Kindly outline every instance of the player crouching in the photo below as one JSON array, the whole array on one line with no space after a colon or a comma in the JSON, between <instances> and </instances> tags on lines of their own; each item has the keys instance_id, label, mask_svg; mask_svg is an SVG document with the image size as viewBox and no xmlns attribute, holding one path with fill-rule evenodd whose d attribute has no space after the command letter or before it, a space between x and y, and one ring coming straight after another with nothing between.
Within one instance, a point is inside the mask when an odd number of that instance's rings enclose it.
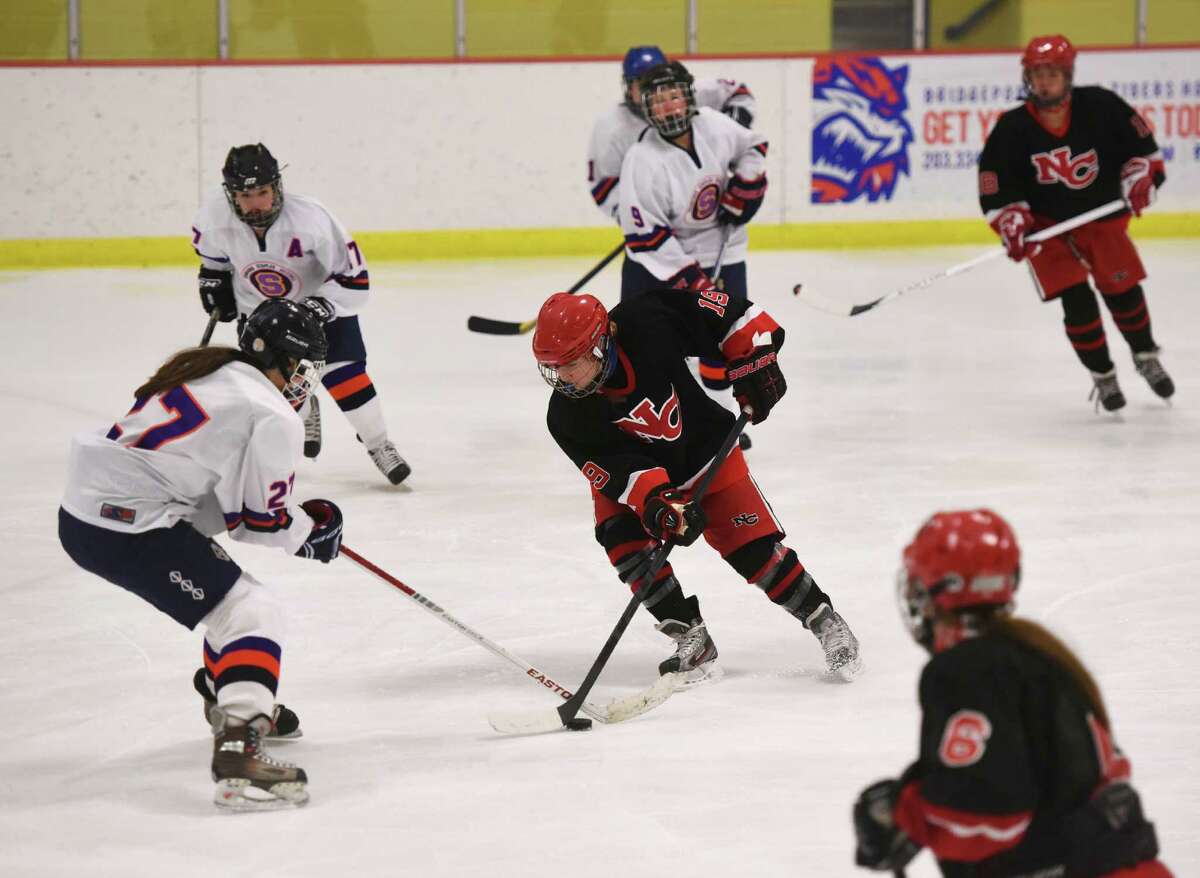
<instances>
[{"instance_id":1,"label":"player crouching","mask_svg":"<svg viewBox=\"0 0 1200 878\"><path fill-rule=\"evenodd\" d=\"M734 425L735 417L703 391L688 366L686 357L710 357L727 363L738 403L750 410L752 424L764 421L787 388L776 357L785 333L771 317L752 303L714 290L657 290L621 303L610 312L592 295L554 294L542 305L532 346L542 376L553 388L546 419L552 436L590 484L595 510L595 535L623 583L642 595L642 604L658 621L657 628L675 642L675 653L659 665L660 674L680 673L684 686L719 675L716 650L695 596L685 596L669 563L660 568L651 583L644 583L656 551L667 541L686 547L702 537L745 579L811 631L821 644L829 673L850 681L863 669L855 636L793 551L783 543L784 531L752 478L740 449L734 448L698 503L689 496Z\"/></svg>"}]
</instances>

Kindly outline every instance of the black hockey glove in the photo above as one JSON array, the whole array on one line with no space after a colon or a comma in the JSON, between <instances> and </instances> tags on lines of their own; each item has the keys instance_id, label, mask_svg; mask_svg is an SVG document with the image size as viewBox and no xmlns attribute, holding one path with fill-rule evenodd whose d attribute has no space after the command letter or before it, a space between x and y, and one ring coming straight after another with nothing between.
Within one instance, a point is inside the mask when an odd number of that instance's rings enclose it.
<instances>
[{"instance_id":1,"label":"black hockey glove","mask_svg":"<svg viewBox=\"0 0 1200 878\"><path fill-rule=\"evenodd\" d=\"M238 315L233 289L231 273L218 271L201 266L198 278L199 292L203 308L210 316L216 309L219 322L229 322L235 319Z\"/></svg>"},{"instance_id":2,"label":"black hockey glove","mask_svg":"<svg viewBox=\"0 0 1200 878\"><path fill-rule=\"evenodd\" d=\"M316 317L324 323L328 323L335 319L335 313L333 305L326 299L322 297L313 296L305 299L302 304L311 310Z\"/></svg>"},{"instance_id":3,"label":"black hockey glove","mask_svg":"<svg viewBox=\"0 0 1200 878\"><path fill-rule=\"evenodd\" d=\"M735 225L743 225L749 222L760 207L765 197L766 187L766 176L760 176L757 180L749 181L735 175L730 180L719 204L717 218L719 223Z\"/></svg>"},{"instance_id":4,"label":"black hockey glove","mask_svg":"<svg viewBox=\"0 0 1200 878\"><path fill-rule=\"evenodd\" d=\"M853 808L853 818L856 837L855 861L857 865L878 871L894 871L903 869L922 849L911 838L894 824L893 813L900 789L898 781L888 778L868 786L860 795Z\"/></svg>"},{"instance_id":5,"label":"black hockey glove","mask_svg":"<svg viewBox=\"0 0 1200 878\"><path fill-rule=\"evenodd\" d=\"M750 110L743 106L727 106L722 109L723 113L731 118L744 128L751 129L753 122L753 116Z\"/></svg>"},{"instance_id":6,"label":"black hockey glove","mask_svg":"<svg viewBox=\"0 0 1200 878\"><path fill-rule=\"evenodd\" d=\"M773 407L786 392L787 385L777 361L777 352L774 344L754 348L749 357L729 362L726 374L733 387L735 397L740 407L751 409L751 424L757 424L765 420Z\"/></svg>"},{"instance_id":7,"label":"black hockey glove","mask_svg":"<svg viewBox=\"0 0 1200 878\"><path fill-rule=\"evenodd\" d=\"M667 484L654 489L648 496L641 519L644 527L651 535L663 541L672 541L681 546L689 546L699 538L708 522L702 508L694 502L687 500L681 492L672 485Z\"/></svg>"},{"instance_id":8,"label":"black hockey glove","mask_svg":"<svg viewBox=\"0 0 1200 878\"><path fill-rule=\"evenodd\" d=\"M343 517L339 508L331 501L320 499L312 499L304 502L300 505L312 518L315 524L308 538L295 554L299 557L317 560L327 564L339 555L343 526Z\"/></svg>"}]
</instances>

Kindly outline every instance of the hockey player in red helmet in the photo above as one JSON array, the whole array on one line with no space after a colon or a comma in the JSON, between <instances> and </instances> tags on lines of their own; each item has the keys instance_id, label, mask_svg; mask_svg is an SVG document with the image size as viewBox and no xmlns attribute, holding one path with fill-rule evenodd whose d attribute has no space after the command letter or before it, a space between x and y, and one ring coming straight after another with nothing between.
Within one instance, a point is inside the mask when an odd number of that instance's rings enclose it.
<instances>
[{"instance_id":1,"label":"hockey player in red helmet","mask_svg":"<svg viewBox=\"0 0 1200 878\"><path fill-rule=\"evenodd\" d=\"M738 377L733 386L739 404L752 410L752 423L763 422L787 389L776 355L785 331L757 305L716 290L691 291L662 289L619 304L610 312L592 295L552 294L539 312L532 348L541 374L553 389L546 418L552 436L586 479L594 504L595 535L623 583L642 594L642 603L675 645L675 653L658 665L661 674L676 673L679 687L718 677L717 650L695 596L685 596L669 563L661 567L650 584L643 583L654 553L666 540L686 547L702 536L738 574L810 630L822 646L828 674L848 682L862 670L857 641L831 600L784 541L785 533L750 475L740 448L732 449L700 502L692 501L689 490L699 480L734 424L735 416L706 394L685 362L688 356L720 357Z\"/></svg>"},{"instance_id":2,"label":"hockey player in red helmet","mask_svg":"<svg viewBox=\"0 0 1200 878\"><path fill-rule=\"evenodd\" d=\"M1064 35L1033 37L1021 55L1022 77L1028 95L1024 104L1003 114L987 138L979 163L978 189L981 209L1014 261L1029 260L1036 290L1042 301L1061 301L1066 338L1092 379L1096 407L1115 412L1126 404L1110 354L1101 314L1089 277L1131 350L1135 368L1158 397L1170 399L1175 385L1162 365L1141 281L1147 276L1127 229L1131 218L1149 207L1166 178L1163 160L1150 127L1118 94L1099 86L1073 86L1076 50ZM1028 244L1029 234L1123 197L1128 208L1041 243Z\"/></svg>"},{"instance_id":3,"label":"hockey player in red helmet","mask_svg":"<svg viewBox=\"0 0 1200 878\"><path fill-rule=\"evenodd\" d=\"M924 847L931 849L945 875L1029 878L1036 875L1099 878L1170 878L1171 873L1159 860L1154 826L1145 819L1137 791L1131 785L1131 763L1116 745L1111 721L1095 680L1071 650L1041 625L1011 615L1021 572L1020 550L1011 526L991 509L939 512L926 520L904 552L896 592L907 629L932 656L922 673L919 689L922 717L919 758L896 780L882 780L866 788L854 807L857 865L899 872Z\"/></svg>"}]
</instances>

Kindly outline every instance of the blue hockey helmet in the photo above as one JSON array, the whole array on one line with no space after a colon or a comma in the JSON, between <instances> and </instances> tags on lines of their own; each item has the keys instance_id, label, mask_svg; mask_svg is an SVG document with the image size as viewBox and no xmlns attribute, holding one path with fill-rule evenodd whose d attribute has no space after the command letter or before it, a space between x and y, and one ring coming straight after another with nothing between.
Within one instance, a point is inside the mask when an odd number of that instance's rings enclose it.
<instances>
[{"instance_id":1,"label":"blue hockey helmet","mask_svg":"<svg viewBox=\"0 0 1200 878\"><path fill-rule=\"evenodd\" d=\"M658 46L649 45L630 47L623 60L622 69L625 105L639 116L643 114L643 110L641 100L631 94L631 88L646 70L667 62L666 56Z\"/></svg>"}]
</instances>

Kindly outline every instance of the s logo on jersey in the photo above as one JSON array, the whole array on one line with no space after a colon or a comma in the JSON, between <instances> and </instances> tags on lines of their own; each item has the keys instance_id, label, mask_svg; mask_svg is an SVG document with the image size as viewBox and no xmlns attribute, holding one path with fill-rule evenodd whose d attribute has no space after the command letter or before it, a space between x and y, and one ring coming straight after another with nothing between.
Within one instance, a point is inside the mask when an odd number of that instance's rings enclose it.
<instances>
[{"instance_id":1,"label":"s logo on jersey","mask_svg":"<svg viewBox=\"0 0 1200 878\"><path fill-rule=\"evenodd\" d=\"M1076 190L1085 188L1095 180L1099 171L1099 161L1095 148L1072 158L1070 147L1065 145L1048 152L1038 153L1031 156L1031 161L1037 171L1037 183L1050 185L1061 182L1070 188Z\"/></svg>"},{"instance_id":2,"label":"s logo on jersey","mask_svg":"<svg viewBox=\"0 0 1200 878\"><path fill-rule=\"evenodd\" d=\"M693 220L698 221L703 221L711 217L717 210L721 195L720 185L715 177L705 177L698 183L692 200L690 213Z\"/></svg>"},{"instance_id":3,"label":"s logo on jersey","mask_svg":"<svg viewBox=\"0 0 1200 878\"><path fill-rule=\"evenodd\" d=\"M813 116L811 202L816 203L852 202L865 195L869 201L891 200L900 177L910 173L908 150L914 139L913 131L905 116L909 108L905 92L909 69L905 64L890 70L877 56L838 56L816 60L813 75Z\"/></svg>"},{"instance_id":4,"label":"s logo on jersey","mask_svg":"<svg viewBox=\"0 0 1200 878\"><path fill-rule=\"evenodd\" d=\"M278 298L287 296L289 292L300 286L300 279L294 271L270 261L259 261L251 263L241 270L242 275L250 285L264 296L270 298Z\"/></svg>"},{"instance_id":5,"label":"s logo on jersey","mask_svg":"<svg viewBox=\"0 0 1200 878\"><path fill-rule=\"evenodd\" d=\"M672 387L672 395L657 409L649 398L644 399L631 410L629 415L614 422L618 428L646 442L657 440L674 441L682 434L682 421L677 394Z\"/></svg>"}]
</instances>

